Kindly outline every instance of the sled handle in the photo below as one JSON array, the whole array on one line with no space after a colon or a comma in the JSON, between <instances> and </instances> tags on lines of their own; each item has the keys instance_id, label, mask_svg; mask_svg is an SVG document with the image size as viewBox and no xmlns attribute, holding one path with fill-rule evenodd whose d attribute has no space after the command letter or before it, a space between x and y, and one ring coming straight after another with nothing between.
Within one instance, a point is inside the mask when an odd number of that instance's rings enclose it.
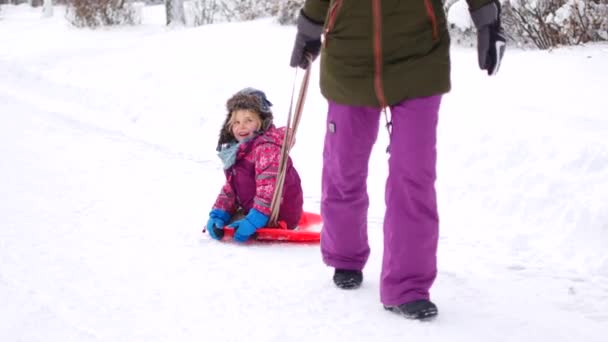
<instances>
[{"instance_id":1,"label":"sled handle","mask_svg":"<svg viewBox=\"0 0 608 342\"><path fill-rule=\"evenodd\" d=\"M293 100L295 92L295 86L298 68L296 67L288 116L287 121L285 137L282 146L278 173L274 192L271 204L271 214L269 220L269 227L276 227L281 201L286 172L288 158L301 117L307 92L310 76L310 71L312 63L312 57L309 53L307 56L309 62L304 74L299 92L294 114L292 119Z\"/></svg>"}]
</instances>

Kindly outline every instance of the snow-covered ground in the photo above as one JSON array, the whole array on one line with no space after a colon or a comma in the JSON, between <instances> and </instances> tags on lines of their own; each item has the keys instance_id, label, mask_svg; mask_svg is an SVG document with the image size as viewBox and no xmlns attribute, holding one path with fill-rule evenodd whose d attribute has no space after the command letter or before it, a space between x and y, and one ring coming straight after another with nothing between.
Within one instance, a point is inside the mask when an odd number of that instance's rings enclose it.
<instances>
[{"instance_id":1,"label":"snow-covered ground","mask_svg":"<svg viewBox=\"0 0 608 342\"><path fill-rule=\"evenodd\" d=\"M340 292L331 282L332 269L322 265L318 246L271 244L243 245L217 243L200 232L223 180L221 165L213 150L225 114L224 101L238 90L249 85L265 90L273 104L277 123L285 122L293 83L301 78L288 65L295 28L279 26L269 19L192 28L165 28L162 7L146 7L142 26L80 31L68 26L57 7L53 18L42 20L40 10L21 6L2 6L0 25L0 341L454 341L605 341L608 334L608 114L606 95L608 72L608 45L600 44L547 51L508 50L499 76L490 78L478 69L475 49L452 47L453 91L445 97L440 115L438 188L441 222L438 278L431 293L441 312L433 323L412 322L384 311L379 302L379 279L387 134L382 130L371 160L369 230L372 251L361 290ZM319 92L317 62L292 157L304 181L306 210L319 211L321 154L326 104Z\"/></svg>"}]
</instances>

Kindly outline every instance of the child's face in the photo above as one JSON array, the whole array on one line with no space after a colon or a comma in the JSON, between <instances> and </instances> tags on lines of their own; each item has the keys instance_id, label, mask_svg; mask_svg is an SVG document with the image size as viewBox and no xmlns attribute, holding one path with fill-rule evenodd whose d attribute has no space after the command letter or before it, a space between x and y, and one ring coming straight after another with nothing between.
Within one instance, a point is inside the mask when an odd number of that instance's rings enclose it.
<instances>
[{"instance_id":1,"label":"child's face","mask_svg":"<svg viewBox=\"0 0 608 342\"><path fill-rule=\"evenodd\" d=\"M239 143L245 139L253 135L255 131L260 130L262 122L261 119L257 113L249 110L243 109L239 109L232 113L231 124L231 130L233 135Z\"/></svg>"}]
</instances>

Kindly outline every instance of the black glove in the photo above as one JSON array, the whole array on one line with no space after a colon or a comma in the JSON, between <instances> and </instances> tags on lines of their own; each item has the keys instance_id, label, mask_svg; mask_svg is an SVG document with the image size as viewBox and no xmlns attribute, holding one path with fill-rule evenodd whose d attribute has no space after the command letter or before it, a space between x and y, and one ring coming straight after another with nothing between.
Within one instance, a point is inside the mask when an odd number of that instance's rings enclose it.
<instances>
[{"instance_id":1,"label":"black glove","mask_svg":"<svg viewBox=\"0 0 608 342\"><path fill-rule=\"evenodd\" d=\"M477 29L477 43L479 67L483 70L487 70L488 75L494 75L498 72L506 47L506 40L500 19L501 6L498 0L494 1L481 7L476 10L471 12L472 19Z\"/></svg>"},{"instance_id":2,"label":"black glove","mask_svg":"<svg viewBox=\"0 0 608 342\"><path fill-rule=\"evenodd\" d=\"M309 62L308 55L312 58L313 62L316 59L320 52L321 44L321 35L323 31L323 25L315 22L306 17L301 10L297 20L297 32L289 66L294 67L298 66L304 69L308 67Z\"/></svg>"}]
</instances>

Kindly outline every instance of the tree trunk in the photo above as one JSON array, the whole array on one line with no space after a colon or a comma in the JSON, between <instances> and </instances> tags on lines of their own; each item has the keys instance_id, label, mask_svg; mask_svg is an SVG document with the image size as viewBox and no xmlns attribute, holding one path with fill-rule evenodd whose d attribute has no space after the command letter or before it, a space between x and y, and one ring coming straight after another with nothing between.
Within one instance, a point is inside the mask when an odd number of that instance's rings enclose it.
<instances>
[{"instance_id":1,"label":"tree trunk","mask_svg":"<svg viewBox=\"0 0 608 342\"><path fill-rule=\"evenodd\" d=\"M53 16L53 4L52 0L44 0L43 6L43 17L48 18Z\"/></svg>"},{"instance_id":2,"label":"tree trunk","mask_svg":"<svg viewBox=\"0 0 608 342\"><path fill-rule=\"evenodd\" d=\"M165 0L166 10L166 25L185 25L185 14L184 9L183 0Z\"/></svg>"}]
</instances>

